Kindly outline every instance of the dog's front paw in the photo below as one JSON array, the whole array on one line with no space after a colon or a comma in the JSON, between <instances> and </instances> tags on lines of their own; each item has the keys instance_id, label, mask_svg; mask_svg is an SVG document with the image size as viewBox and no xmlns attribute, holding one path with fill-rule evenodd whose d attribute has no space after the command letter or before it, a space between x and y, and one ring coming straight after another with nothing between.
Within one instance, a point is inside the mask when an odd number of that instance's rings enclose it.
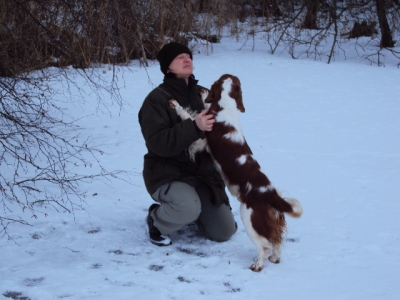
<instances>
[{"instance_id":1,"label":"dog's front paw","mask_svg":"<svg viewBox=\"0 0 400 300\"><path fill-rule=\"evenodd\" d=\"M250 267L250 269L254 272L260 272L263 268L263 266L259 266L256 264L252 264Z\"/></svg>"},{"instance_id":2,"label":"dog's front paw","mask_svg":"<svg viewBox=\"0 0 400 300\"><path fill-rule=\"evenodd\" d=\"M176 109L177 105L178 107L178 102L177 104L176 100L171 99L170 101L169 99L169 105L172 109Z\"/></svg>"},{"instance_id":3,"label":"dog's front paw","mask_svg":"<svg viewBox=\"0 0 400 300\"><path fill-rule=\"evenodd\" d=\"M204 102L207 97L209 93L208 90L204 89L201 89L200 92L201 97L203 101Z\"/></svg>"}]
</instances>

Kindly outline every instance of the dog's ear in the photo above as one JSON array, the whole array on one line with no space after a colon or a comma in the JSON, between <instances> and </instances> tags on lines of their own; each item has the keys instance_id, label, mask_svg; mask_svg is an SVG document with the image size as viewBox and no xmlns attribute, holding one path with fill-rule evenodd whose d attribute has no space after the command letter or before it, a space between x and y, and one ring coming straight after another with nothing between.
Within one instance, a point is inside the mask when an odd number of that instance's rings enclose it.
<instances>
[{"instance_id":1,"label":"dog's ear","mask_svg":"<svg viewBox=\"0 0 400 300\"><path fill-rule=\"evenodd\" d=\"M238 110L243 113L245 112L245 108L243 104L242 96L242 92L240 82L237 78L234 78L232 82L231 90L229 94L233 99L235 99L237 107Z\"/></svg>"},{"instance_id":2,"label":"dog's ear","mask_svg":"<svg viewBox=\"0 0 400 300\"><path fill-rule=\"evenodd\" d=\"M244 113L245 112L245 108L243 104L242 97L242 95L240 91L240 95L236 100L237 104L237 108L240 112Z\"/></svg>"},{"instance_id":3,"label":"dog's ear","mask_svg":"<svg viewBox=\"0 0 400 300\"><path fill-rule=\"evenodd\" d=\"M205 103L211 103L215 101L215 100L219 100L221 96L222 89L220 81L219 80L215 82L214 82L210 89L209 93L206 99L205 98Z\"/></svg>"}]
</instances>

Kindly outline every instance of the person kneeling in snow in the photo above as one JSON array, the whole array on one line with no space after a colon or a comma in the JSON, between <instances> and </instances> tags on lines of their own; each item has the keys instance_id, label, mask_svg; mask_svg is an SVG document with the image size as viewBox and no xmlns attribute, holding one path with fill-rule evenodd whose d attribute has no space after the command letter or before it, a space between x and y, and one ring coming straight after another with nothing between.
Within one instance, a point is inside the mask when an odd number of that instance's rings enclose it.
<instances>
[{"instance_id":1,"label":"person kneeling in snow","mask_svg":"<svg viewBox=\"0 0 400 300\"><path fill-rule=\"evenodd\" d=\"M188 224L195 221L199 229L208 239L220 242L230 239L237 229L237 225L234 219L225 189L225 185L220 175L216 169L209 154L205 151L197 153L195 161L191 160L187 151L188 147L199 138L204 138L204 131L212 131L214 120L211 115L207 115L199 92L204 88L199 85L193 74L192 54L189 48L179 43L172 42L163 46L156 56L164 76L163 83L149 93L143 103L138 115L141 128L148 152L144 157L144 163L143 176L146 188L153 199L158 202L153 204L149 207L146 225L150 240L154 244L160 246L170 245L171 241L168 235ZM194 121L189 119L182 121L174 111L170 108L168 102L171 98L177 100L182 107L189 107L194 111L201 112Z\"/></svg>"}]
</instances>

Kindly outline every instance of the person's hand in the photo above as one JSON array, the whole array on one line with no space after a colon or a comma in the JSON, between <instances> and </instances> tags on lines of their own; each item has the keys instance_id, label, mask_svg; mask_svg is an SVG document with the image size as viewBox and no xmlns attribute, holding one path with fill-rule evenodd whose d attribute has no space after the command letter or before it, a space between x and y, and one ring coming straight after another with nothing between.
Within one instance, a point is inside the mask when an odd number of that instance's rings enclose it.
<instances>
[{"instance_id":1,"label":"person's hand","mask_svg":"<svg viewBox=\"0 0 400 300\"><path fill-rule=\"evenodd\" d=\"M208 109L203 111L195 118L195 121L198 127L201 131L211 131L214 123L215 121L214 117L212 114L208 114L207 116Z\"/></svg>"}]
</instances>

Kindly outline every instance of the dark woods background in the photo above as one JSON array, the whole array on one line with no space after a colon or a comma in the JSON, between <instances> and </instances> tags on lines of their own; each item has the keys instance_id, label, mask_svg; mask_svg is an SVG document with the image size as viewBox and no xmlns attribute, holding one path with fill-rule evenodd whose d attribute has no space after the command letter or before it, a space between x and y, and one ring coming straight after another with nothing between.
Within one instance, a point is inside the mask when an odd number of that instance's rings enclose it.
<instances>
[{"instance_id":1,"label":"dark woods background","mask_svg":"<svg viewBox=\"0 0 400 300\"><path fill-rule=\"evenodd\" d=\"M90 100L97 99L97 107L107 109L110 99L122 105L123 101L119 93L115 68L116 64L125 65L137 58L146 67L148 59L154 59L157 52L164 43L173 40L186 44L191 41L212 47L207 41L214 43L219 42L221 36L245 37L244 42L256 47L255 36L264 38L272 55L279 49L285 49L293 58L308 57L329 63L338 53L342 57L347 55L342 44L354 39L354 46L361 57L372 64L383 65L383 56L392 55L400 61L400 52L396 52L394 36L399 37L400 27L400 0L163 0L0 0L0 228L0 235L10 238L9 225L16 224L30 225L27 220L46 215L51 212L74 212L75 208L82 209L87 195L80 187L96 180L107 181L117 178L130 182L129 173L124 170L106 170L101 163L103 145L99 145L85 134L81 135L82 129L65 108L65 103L83 102L90 93ZM111 72L111 81L105 81L102 73ZM105 63L109 69L95 67ZM369 49L364 51L366 43Z\"/></svg>"},{"instance_id":2,"label":"dark woods background","mask_svg":"<svg viewBox=\"0 0 400 300\"><path fill-rule=\"evenodd\" d=\"M71 65L77 68L86 68L95 63L127 63L133 59L141 59L145 65L147 59L153 59L158 49L169 39L185 43L190 39L207 39L213 42L218 41L220 32L228 26L232 37L243 32L250 38L257 32L264 32L273 53L279 44L286 43L290 45L295 56L293 48L297 45L309 45L302 50L311 55L318 55L320 42L332 36L335 49L343 38L356 38L362 36L380 36L379 47L394 47L393 33L398 33L400 29L400 5L398 0L298 0L144 0L38 0L34 1L12 0L0 0L0 76L12 76L24 71L29 71L50 66L66 66ZM328 52L328 58L335 54Z\"/></svg>"}]
</instances>

